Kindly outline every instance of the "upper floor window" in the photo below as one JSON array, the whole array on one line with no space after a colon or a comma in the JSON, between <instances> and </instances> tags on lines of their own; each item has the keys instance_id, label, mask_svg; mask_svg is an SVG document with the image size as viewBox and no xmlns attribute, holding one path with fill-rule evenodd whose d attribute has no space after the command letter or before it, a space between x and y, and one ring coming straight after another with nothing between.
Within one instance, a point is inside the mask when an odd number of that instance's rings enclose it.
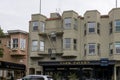
<instances>
[{"instance_id":1,"label":"upper floor window","mask_svg":"<svg viewBox=\"0 0 120 80\"><path fill-rule=\"evenodd\" d=\"M77 19L74 19L74 29L77 30L78 28L78 24Z\"/></svg>"},{"instance_id":2,"label":"upper floor window","mask_svg":"<svg viewBox=\"0 0 120 80\"><path fill-rule=\"evenodd\" d=\"M71 45L71 38L65 38L64 41L64 48L69 49L70 49Z\"/></svg>"},{"instance_id":3,"label":"upper floor window","mask_svg":"<svg viewBox=\"0 0 120 80\"><path fill-rule=\"evenodd\" d=\"M95 45L97 44L93 43L90 43L89 46L89 54L95 54Z\"/></svg>"},{"instance_id":4,"label":"upper floor window","mask_svg":"<svg viewBox=\"0 0 120 80\"><path fill-rule=\"evenodd\" d=\"M84 56L86 56L87 52L87 47L85 43L84 45Z\"/></svg>"},{"instance_id":5,"label":"upper floor window","mask_svg":"<svg viewBox=\"0 0 120 80\"><path fill-rule=\"evenodd\" d=\"M38 21L34 21L33 24L33 31L38 30L38 23L39 25Z\"/></svg>"},{"instance_id":6,"label":"upper floor window","mask_svg":"<svg viewBox=\"0 0 120 80\"><path fill-rule=\"evenodd\" d=\"M120 53L120 42L116 42L115 45L116 53Z\"/></svg>"},{"instance_id":7,"label":"upper floor window","mask_svg":"<svg viewBox=\"0 0 120 80\"><path fill-rule=\"evenodd\" d=\"M44 51L44 47L45 47L44 41L40 41L40 51Z\"/></svg>"},{"instance_id":8,"label":"upper floor window","mask_svg":"<svg viewBox=\"0 0 120 80\"><path fill-rule=\"evenodd\" d=\"M88 22L88 32L90 33L94 33L95 31L95 24L96 26L95 22Z\"/></svg>"},{"instance_id":9,"label":"upper floor window","mask_svg":"<svg viewBox=\"0 0 120 80\"><path fill-rule=\"evenodd\" d=\"M12 48L18 48L18 38L13 38L12 41Z\"/></svg>"},{"instance_id":10,"label":"upper floor window","mask_svg":"<svg viewBox=\"0 0 120 80\"><path fill-rule=\"evenodd\" d=\"M32 51L37 51L38 49L38 41L37 40L33 40L32 43Z\"/></svg>"},{"instance_id":11,"label":"upper floor window","mask_svg":"<svg viewBox=\"0 0 120 80\"><path fill-rule=\"evenodd\" d=\"M40 22L40 32L45 32L45 22Z\"/></svg>"},{"instance_id":12,"label":"upper floor window","mask_svg":"<svg viewBox=\"0 0 120 80\"><path fill-rule=\"evenodd\" d=\"M20 42L20 49L25 49L26 43L26 39L22 39L21 37Z\"/></svg>"},{"instance_id":13,"label":"upper floor window","mask_svg":"<svg viewBox=\"0 0 120 80\"><path fill-rule=\"evenodd\" d=\"M73 39L73 47L74 45L73 49L76 50L77 50L77 39Z\"/></svg>"},{"instance_id":14,"label":"upper floor window","mask_svg":"<svg viewBox=\"0 0 120 80\"><path fill-rule=\"evenodd\" d=\"M113 44L111 42L109 45L109 54L112 55L113 53Z\"/></svg>"},{"instance_id":15,"label":"upper floor window","mask_svg":"<svg viewBox=\"0 0 120 80\"><path fill-rule=\"evenodd\" d=\"M63 27L66 29L71 29L71 25L72 19L70 18L65 18L64 21L65 26Z\"/></svg>"},{"instance_id":16,"label":"upper floor window","mask_svg":"<svg viewBox=\"0 0 120 80\"><path fill-rule=\"evenodd\" d=\"M115 27L117 32L120 32L120 20L116 20L115 23Z\"/></svg>"},{"instance_id":17,"label":"upper floor window","mask_svg":"<svg viewBox=\"0 0 120 80\"><path fill-rule=\"evenodd\" d=\"M113 30L113 27L112 20L109 24L109 34L111 34Z\"/></svg>"}]
</instances>

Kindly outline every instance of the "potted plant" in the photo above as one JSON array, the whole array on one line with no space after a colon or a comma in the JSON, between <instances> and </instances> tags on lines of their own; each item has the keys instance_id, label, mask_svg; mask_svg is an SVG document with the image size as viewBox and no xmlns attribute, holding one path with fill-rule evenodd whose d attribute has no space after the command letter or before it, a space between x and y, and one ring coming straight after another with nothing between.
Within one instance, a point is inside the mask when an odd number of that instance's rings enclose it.
<instances>
[{"instance_id":1,"label":"potted plant","mask_svg":"<svg viewBox=\"0 0 120 80\"><path fill-rule=\"evenodd\" d=\"M61 77L59 72L54 74L54 79L57 80L61 80Z\"/></svg>"},{"instance_id":2,"label":"potted plant","mask_svg":"<svg viewBox=\"0 0 120 80\"><path fill-rule=\"evenodd\" d=\"M77 75L74 73L70 73L69 77L68 75L69 80L77 80Z\"/></svg>"}]
</instances>

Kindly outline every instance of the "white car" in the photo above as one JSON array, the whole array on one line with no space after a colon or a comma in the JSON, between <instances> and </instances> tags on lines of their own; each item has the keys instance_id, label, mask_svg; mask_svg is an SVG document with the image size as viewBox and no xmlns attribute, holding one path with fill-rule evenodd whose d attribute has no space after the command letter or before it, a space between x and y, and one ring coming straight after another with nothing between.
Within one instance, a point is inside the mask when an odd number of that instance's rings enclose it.
<instances>
[{"instance_id":1,"label":"white car","mask_svg":"<svg viewBox=\"0 0 120 80\"><path fill-rule=\"evenodd\" d=\"M24 77L20 80L53 80L51 76L45 75L28 75Z\"/></svg>"}]
</instances>

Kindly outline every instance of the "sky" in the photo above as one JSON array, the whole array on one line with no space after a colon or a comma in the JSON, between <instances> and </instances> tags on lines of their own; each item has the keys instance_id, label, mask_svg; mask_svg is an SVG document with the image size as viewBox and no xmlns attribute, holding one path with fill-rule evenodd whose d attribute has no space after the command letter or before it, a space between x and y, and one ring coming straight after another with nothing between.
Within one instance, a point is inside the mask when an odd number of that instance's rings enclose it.
<instances>
[{"instance_id":1,"label":"sky","mask_svg":"<svg viewBox=\"0 0 120 80\"><path fill-rule=\"evenodd\" d=\"M0 0L0 25L3 30L5 33L9 30L19 30L17 29L29 32L29 21L31 20L31 16L32 14L36 14L40 13L40 0ZM50 13L57 12L61 13L60 14L64 13L62 12L68 10L73 10L79 14L79 15L84 16L84 13L88 10L97 10L102 14L100 15L105 15L109 13L109 11L113 9L114 8L116 8L116 0L41 0L41 14L42 14L48 17L49 19ZM117 0L117 7L120 7L120 0Z\"/></svg>"}]
</instances>

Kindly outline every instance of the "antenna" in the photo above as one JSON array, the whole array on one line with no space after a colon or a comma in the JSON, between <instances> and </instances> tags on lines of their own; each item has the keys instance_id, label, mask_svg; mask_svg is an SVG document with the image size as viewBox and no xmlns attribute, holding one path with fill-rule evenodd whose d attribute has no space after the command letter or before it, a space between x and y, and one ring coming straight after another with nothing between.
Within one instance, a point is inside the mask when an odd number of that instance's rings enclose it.
<instances>
[{"instance_id":1,"label":"antenna","mask_svg":"<svg viewBox=\"0 0 120 80\"><path fill-rule=\"evenodd\" d=\"M116 9L117 7L117 0L116 1Z\"/></svg>"},{"instance_id":2,"label":"antenna","mask_svg":"<svg viewBox=\"0 0 120 80\"><path fill-rule=\"evenodd\" d=\"M40 11L39 11L41 15L41 0L40 1Z\"/></svg>"}]
</instances>

